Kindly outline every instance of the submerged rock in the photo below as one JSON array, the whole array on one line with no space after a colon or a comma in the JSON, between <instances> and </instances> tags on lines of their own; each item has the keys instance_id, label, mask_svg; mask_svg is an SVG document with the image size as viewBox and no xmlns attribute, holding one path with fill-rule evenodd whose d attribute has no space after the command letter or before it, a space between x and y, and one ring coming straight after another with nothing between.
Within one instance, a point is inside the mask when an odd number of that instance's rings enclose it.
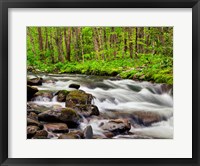
<instances>
[{"instance_id":1,"label":"submerged rock","mask_svg":"<svg viewBox=\"0 0 200 166\"><path fill-rule=\"evenodd\" d=\"M147 126L151 125L153 123L158 122L162 120L166 120L164 119L157 113L151 112L140 111L136 111L132 113L132 118L139 124L141 124Z\"/></svg>"},{"instance_id":2,"label":"submerged rock","mask_svg":"<svg viewBox=\"0 0 200 166\"><path fill-rule=\"evenodd\" d=\"M42 85L42 83L43 79L38 77L39 78L35 78L29 79L27 81L27 85Z\"/></svg>"},{"instance_id":3,"label":"submerged rock","mask_svg":"<svg viewBox=\"0 0 200 166\"><path fill-rule=\"evenodd\" d=\"M75 90L73 91L72 91L67 95L66 100L66 107L72 107L76 105L77 104L91 104L93 97L92 95L85 92L81 90Z\"/></svg>"},{"instance_id":4,"label":"submerged rock","mask_svg":"<svg viewBox=\"0 0 200 166\"><path fill-rule=\"evenodd\" d=\"M27 85L27 101L30 101L33 97L36 92L38 92L38 89L34 87Z\"/></svg>"},{"instance_id":5,"label":"submerged rock","mask_svg":"<svg viewBox=\"0 0 200 166\"><path fill-rule=\"evenodd\" d=\"M70 83L69 88L73 88L78 89L80 88L80 85L76 84L71 84Z\"/></svg>"},{"instance_id":6,"label":"submerged rock","mask_svg":"<svg viewBox=\"0 0 200 166\"><path fill-rule=\"evenodd\" d=\"M64 123L47 123L49 124L44 124L44 128L48 131L58 133L65 133L69 131L68 126Z\"/></svg>"},{"instance_id":7,"label":"submerged rock","mask_svg":"<svg viewBox=\"0 0 200 166\"><path fill-rule=\"evenodd\" d=\"M74 110L70 108L62 108L61 110L55 111L53 110L49 110L39 114L38 116L38 120L40 121L51 122L63 122L67 124L69 128L70 127L77 127L79 124L80 117L78 115L75 110Z\"/></svg>"},{"instance_id":8,"label":"submerged rock","mask_svg":"<svg viewBox=\"0 0 200 166\"><path fill-rule=\"evenodd\" d=\"M115 133L115 134L122 133L129 131L131 129L131 125L129 121L125 119L112 119L114 120L110 120L107 122L103 122L98 126L102 129L106 131L109 131Z\"/></svg>"}]
</instances>

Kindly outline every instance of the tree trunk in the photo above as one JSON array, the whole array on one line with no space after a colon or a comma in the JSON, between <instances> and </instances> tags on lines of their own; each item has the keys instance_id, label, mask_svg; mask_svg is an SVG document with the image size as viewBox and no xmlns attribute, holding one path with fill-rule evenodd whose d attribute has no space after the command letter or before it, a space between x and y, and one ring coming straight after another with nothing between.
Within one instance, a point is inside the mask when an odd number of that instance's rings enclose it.
<instances>
[{"instance_id":1,"label":"tree trunk","mask_svg":"<svg viewBox=\"0 0 200 166\"><path fill-rule=\"evenodd\" d=\"M112 33L111 38L111 43L113 50L113 54L115 60L116 58L116 53L117 55L116 46L116 40L117 38L115 33L114 35L115 31L115 28L113 27L111 28L112 32L111 30Z\"/></svg>"},{"instance_id":2,"label":"tree trunk","mask_svg":"<svg viewBox=\"0 0 200 166\"><path fill-rule=\"evenodd\" d=\"M66 60L69 61L70 61L70 50L71 36L71 27L68 27L68 38L67 39L67 34L66 33L67 29L65 27L64 30L64 35L66 50Z\"/></svg>"},{"instance_id":3,"label":"tree trunk","mask_svg":"<svg viewBox=\"0 0 200 166\"><path fill-rule=\"evenodd\" d=\"M136 26L135 31L136 29L135 36L135 56L137 59L138 53L138 49L137 45L138 37L138 28Z\"/></svg>"},{"instance_id":4,"label":"tree trunk","mask_svg":"<svg viewBox=\"0 0 200 166\"><path fill-rule=\"evenodd\" d=\"M45 43L45 51L47 51L48 45L48 34L47 27L45 27L46 40Z\"/></svg>"},{"instance_id":5,"label":"tree trunk","mask_svg":"<svg viewBox=\"0 0 200 166\"><path fill-rule=\"evenodd\" d=\"M133 42L132 35L133 35L132 30L134 29L130 28L129 29L129 43L130 57L132 60L133 56Z\"/></svg>"},{"instance_id":6,"label":"tree trunk","mask_svg":"<svg viewBox=\"0 0 200 166\"><path fill-rule=\"evenodd\" d=\"M31 46L32 44L31 48L34 55L35 56L36 56L35 47L35 43L32 35L31 32L30 28L28 27L27 29L27 33L30 38Z\"/></svg>"},{"instance_id":7,"label":"tree trunk","mask_svg":"<svg viewBox=\"0 0 200 166\"><path fill-rule=\"evenodd\" d=\"M58 28L57 26L56 30L57 34L56 38L56 42L58 54L58 58L59 62L64 62L64 61L62 53L62 39L61 28Z\"/></svg>"},{"instance_id":8,"label":"tree trunk","mask_svg":"<svg viewBox=\"0 0 200 166\"><path fill-rule=\"evenodd\" d=\"M43 43L42 32L41 27L38 27L38 37L39 45L40 55L40 59L44 60L43 59L44 57L43 56Z\"/></svg>"},{"instance_id":9,"label":"tree trunk","mask_svg":"<svg viewBox=\"0 0 200 166\"><path fill-rule=\"evenodd\" d=\"M95 32L95 28L93 28L93 39L94 47L96 54L96 59L99 59L99 51L98 40Z\"/></svg>"}]
</instances>

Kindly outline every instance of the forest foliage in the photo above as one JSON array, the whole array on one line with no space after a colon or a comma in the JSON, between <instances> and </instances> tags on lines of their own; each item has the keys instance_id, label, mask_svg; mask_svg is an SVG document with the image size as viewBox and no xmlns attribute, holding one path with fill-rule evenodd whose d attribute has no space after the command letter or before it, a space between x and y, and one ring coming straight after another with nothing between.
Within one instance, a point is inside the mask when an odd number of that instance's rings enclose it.
<instances>
[{"instance_id":1,"label":"forest foliage","mask_svg":"<svg viewBox=\"0 0 200 166\"><path fill-rule=\"evenodd\" d=\"M150 81L161 83L173 84L173 27L27 27L27 60L28 70L52 73L75 73L99 75L119 76L123 78L127 78Z\"/></svg>"}]
</instances>

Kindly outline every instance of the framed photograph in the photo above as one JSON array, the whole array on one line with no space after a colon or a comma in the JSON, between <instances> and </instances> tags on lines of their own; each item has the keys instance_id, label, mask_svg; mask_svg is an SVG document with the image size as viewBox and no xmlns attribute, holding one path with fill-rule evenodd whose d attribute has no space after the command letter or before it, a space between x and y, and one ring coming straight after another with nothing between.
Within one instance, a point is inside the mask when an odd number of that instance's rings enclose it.
<instances>
[{"instance_id":1,"label":"framed photograph","mask_svg":"<svg viewBox=\"0 0 200 166\"><path fill-rule=\"evenodd\" d=\"M2 0L0 5L1 16L0 71L1 88L0 101L0 129L1 165L131 165L199 165L199 101L199 57L199 10L200 4L198 0L162 1L137 1L133 0L129 1L110 0L106 1L98 0L94 2L83 0L73 1L35 0Z\"/></svg>"}]
</instances>

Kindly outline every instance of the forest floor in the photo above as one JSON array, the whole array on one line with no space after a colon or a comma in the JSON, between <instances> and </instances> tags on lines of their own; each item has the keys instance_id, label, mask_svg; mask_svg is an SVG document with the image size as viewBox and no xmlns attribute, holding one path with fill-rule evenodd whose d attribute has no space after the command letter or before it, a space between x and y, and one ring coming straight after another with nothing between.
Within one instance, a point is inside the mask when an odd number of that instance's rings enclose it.
<instances>
[{"instance_id":1,"label":"forest floor","mask_svg":"<svg viewBox=\"0 0 200 166\"><path fill-rule=\"evenodd\" d=\"M50 73L64 73L85 74L90 75L113 76L117 76L124 79L132 79L142 81L149 81L157 83L164 83L172 85L173 83L173 59L172 57L160 55L143 54L139 55L137 59L126 59L128 58L122 59L123 58L109 60L105 61L106 60L87 60L76 62L73 61L64 63L60 62L53 64L50 62L35 61L33 62L28 61L28 71L36 73L43 73L41 72Z\"/></svg>"}]
</instances>

